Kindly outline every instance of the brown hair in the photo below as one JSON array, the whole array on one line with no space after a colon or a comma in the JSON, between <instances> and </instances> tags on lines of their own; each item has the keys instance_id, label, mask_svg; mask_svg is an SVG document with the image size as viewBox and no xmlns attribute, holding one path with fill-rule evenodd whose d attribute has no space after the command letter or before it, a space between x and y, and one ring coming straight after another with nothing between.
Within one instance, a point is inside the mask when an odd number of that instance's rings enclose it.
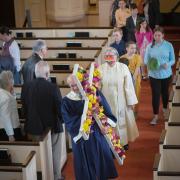
<instances>
[{"instance_id":1,"label":"brown hair","mask_svg":"<svg viewBox=\"0 0 180 180\"><path fill-rule=\"evenodd\" d=\"M123 35L123 32L121 28L114 28L113 31L113 33L118 32Z\"/></svg>"},{"instance_id":2,"label":"brown hair","mask_svg":"<svg viewBox=\"0 0 180 180\"><path fill-rule=\"evenodd\" d=\"M160 33L164 34L164 29L161 27L159 26L154 28L153 33L158 32L162 32ZM152 43L151 48L153 48L155 44L155 42L154 37Z\"/></svg>"},{"instance_id":3,"label":"brown hair","mask_svg":"<svg viewBox=\"0 0 180 180\"><path fill-rule=\"evenodd\" d=\"M146 31L149 32L151 30L149 25L146 19L145 18L141 18L137 24L136 31L139 32L140 32L140 28L142 23L146 21L147 25L146 27Z\"/></svg>"}]
</instances>

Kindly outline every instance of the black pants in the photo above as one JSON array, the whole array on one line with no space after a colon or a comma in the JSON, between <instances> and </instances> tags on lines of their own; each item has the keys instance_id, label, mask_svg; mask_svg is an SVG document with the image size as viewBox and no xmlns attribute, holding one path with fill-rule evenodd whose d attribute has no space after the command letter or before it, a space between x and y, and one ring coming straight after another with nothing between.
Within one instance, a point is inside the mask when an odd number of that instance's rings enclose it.
<instances>
[{"instance_id":1,"label":"black pants","mask_svg":"<svg viewBox=\"0 0 180 180\"><path fill-rule=\"evenodd\" d=\"M14 137L16 141L19 141L23 139L22 132L21 134L21 129L19 128L15 128L14 131ZM0 141L9 141L9 139L4 129L0 129Z\"/></svg>"},{"instance_id":2,"label":"black pants","mask_svg":"<svg viewBox=\"0 0 180 180\"><path fill-rule=\"evenodd\" d=\"M158 114L159 113L160 97L161 96L162 96L163 108L167 108L169 96L169 86L171 79L171 77L164 79L157 79L150 77L150 82L152 94L152 102L153 112L154 114Z\"/></svg>"}]
</instances>

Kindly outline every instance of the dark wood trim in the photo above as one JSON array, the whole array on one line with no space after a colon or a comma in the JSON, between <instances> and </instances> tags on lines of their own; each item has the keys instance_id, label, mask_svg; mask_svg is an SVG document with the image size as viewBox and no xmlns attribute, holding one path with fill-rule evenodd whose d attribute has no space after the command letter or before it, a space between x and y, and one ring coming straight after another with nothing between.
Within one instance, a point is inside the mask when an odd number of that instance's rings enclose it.
<instances>
[{"instance_id":1,"label":"dark wood trim","mask_svg":"<svg viewBox=\"0 0 180 180\"><path fill-rule=\"evenodd\" d=\"M158 173L158 176L180 176L180 172L170 171L158 171L157 175Z\"/></svg>"},{"instance_id":2,"label":"dark wood trim","mask_svg":"<svg viewBox=\"0 0 180 180\"><path fill-rule=\"evenodd\" d=\"M102 47L105 46L108 41L108 39L107 39L103 42Z\"/></svg>"},{"instance_id":3,"label":"dark wood trim","mask_svg":"<svg viewBox=\"0 0 180 180\"><path fill-rule=\"evenodd\" d=\"M31 151L26 158L25 162L22 164L22 167L26 168L27 167L29 163L35 155L37 153L35 151Z\"/></svg>"},{"instance_id":4,"label":"dark wood trim","mask_svg":"<svg viewBox=\"0 0 180 180\"><path fill-rule=\"evenodd\" d=\"M61 74L66 73L72 73L74 71L70 70L52 70L51 69L50 74L59 73Z\"/></svg>"},{"instance_id":5,"label":"dark wood trim","mask_svg":"<svg viewBox=\"0 0 180 180\"><path fill-rule=\"evenodd\" d=\"M173 101L172 106L177 107L179 107L180 106L180 102L178 103L174 103Z\"/></svg>"},{"instance_id":6,"label":"dark wood trim","mask_svg":"<svg viewBox=\"0 0 180 180\"><path fill-rule=\"evenodd\" d=\"M99 50L98 50L94 57L96 58L100 55L102 48Z\"/></svg>"},{"instance_id":7,"label":"dark wood trim","mask_svg":"<svg viewBox=\"0 0 180 180\"><path fill-rule=\"evenodd\" d=\"M164 128L164 130L162 130L159 140L159 144L163 144L165 139L166 133L167 132Z\"/></svg>"},{"instance_id":8,"label":"dark wood trim","mask_svg":"<svg viewBox=\"0 0 180 180\"><path fill-rule=\"evenodd\" d=\"M22 172L22 167L20 166L0 166L0 172Z\"/></svg>"},{"instance_id":9,"label":"dark wood trim","mask_svg":"<svg viewBox=\"0 0 180 180\"><path fill-rule=\"evenodd\" d=\"M172 102L174 96L174 92L173 89L171 89L169 97L169 100L167 101Z\"/></svg>"},{"instance_id":10,"label":"dark wood trim","mask_svg":"<svg viewBox=\"0 0 180 180\"><path fill-rule=\"evenodd\" d=\"M63 85L58 85L59 88L70 88L68 84L61 84ZM14 85L15 88L22 88L23 85Z\"/></svg>"},{"instance_id":11,"label":"dark wood trim","mask_svg":"<svg viewBox=\"0 0 180 180\"><path fill-rule=\"evenodd\" d=\"M90 61L92 62L96 59L92 58L45 58L44 61L63 61L61 62L66 61L76 61L74 62L79 61L83 61L81 62ZM25 61L28 59L24 58L21 58L21 61Z\"/></svg>"},{"instance_id":12,"label":"dark wood trim","mask_svg":"<svg viewBox=\"0 0 180 180\"><path fill-rule=\"evenodd\" d=\"M156 152L154 161L153 166L153 171L157 171L158 170L159 162L160 162L161 154L159 153L157 153Z\"/></svg>"},{"instance_id":13,"label":"dark wood trim","mask_svg":"<svg viewBox=\"0 0 180 180\"><path fill-rule=\"evenodd\" d=\"M36 37L28 38L30 37L19 38L15 37L16 40L35 40L39 39L48 40L106 40L109 38L105 37L88 37L90 38L83 37L85 38L81 37Z\"/></svg>"},{"instance_id":14,"label":"dark wood trim","mask_svg":"<svg viewBox=\"0 0 180 180\"><path fill-rule=\"evenodd\" d=\"M172 85L176 85L176 84L178 77L179 76L175 75L173 76Z\"/></svg>"},{"instance_id":15,"label":"dark wood trim","mask_svg":"<svg viewBox=\"0 0 180 180\"><path fill-rule=\"evenodd\" d=\"M12 30L37 30L35 29L40 30L50 30L48 29L53 30L59 30L57 29L61 30L61 29L63 30L68 29L66 30L73 29L79 29L80 30L85 29L89 30L90 29L103 29L101 30L106 29L113 29L113 27L109 26L102 26L100 27L96 26L98 27L92 26L94 27L36 27L28 28L18 27L10 29Z\"/></svg>"},{"instance_id":16,"label":"dark wood trim","mask_svg":"<svg viewBox=\"0 0 180 180\"><path fill-rule=\"evenodd\" d=\"M168 126L180 126L180 122L168 122Z\"/></svg>"},{"instance_id":17,"label":"dark wood trim","mask_svg":"<svg viewBox=\"0 0 180 180\"><path fill-rule=\"evenodd\" d=\"M99 47L48 47L48 50L100 50L103 48ZM24 47L20 48L20 50L32 50L32 48L30 47Z\"/></svg>"},{"instance_id":18,"label":"dark wood trim","mask_svg":"<svg viewBox=\"0 0 180 180\"><path fill-rule=\"evenodd\" d=\"M38 146L41 144L39 142L31 141L16 141L12 142L6 141L0 141L0 145L14 145L23 146L21 145L28 146Z\"/></svg>"},{"instance_id":19,"label":"dark wood trim","mask_svg":"<svg viewBox=\"0 0 180 180\"><path fill-rule=\"evenodd\" d=\"M180 85L178 85L175 87L178 91L180 89Z\"/></svg>"},{"instance_id":20,"label":"dark wood trim","mask_svg":"<svg viewBox=\"0 0 180 180\"><path fill-rule=\"evenodd\" d=\"M112 36L113 33L113 29L109 32L108 37L111 36Z\"/></svg>"},{"instance_id":21,"label":"dark wood trim","mask_svg":"<svg viewBox=\"0 0 180 180\"><path fill-rule=\"evenodd\" d=\"M180 145L163 145L163 149L180 149Z\"/></svg>"}]
</instances>

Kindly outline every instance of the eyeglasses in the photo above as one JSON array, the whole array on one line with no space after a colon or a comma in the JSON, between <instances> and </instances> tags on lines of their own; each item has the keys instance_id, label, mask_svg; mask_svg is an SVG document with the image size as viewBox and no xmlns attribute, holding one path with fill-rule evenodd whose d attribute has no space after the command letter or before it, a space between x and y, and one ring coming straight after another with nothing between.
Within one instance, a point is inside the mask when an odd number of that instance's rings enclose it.
<instances>
[{"instance_id":1,"label":"eyeglasses","mask_svg":"<svg viewBox=\"0 0 180 180\"><path fill-rule=\"evenodd\" d=\"M104 57L105 59L109 59L114 58L114 55L105 55Z\"/></svg>"}]
</instances>

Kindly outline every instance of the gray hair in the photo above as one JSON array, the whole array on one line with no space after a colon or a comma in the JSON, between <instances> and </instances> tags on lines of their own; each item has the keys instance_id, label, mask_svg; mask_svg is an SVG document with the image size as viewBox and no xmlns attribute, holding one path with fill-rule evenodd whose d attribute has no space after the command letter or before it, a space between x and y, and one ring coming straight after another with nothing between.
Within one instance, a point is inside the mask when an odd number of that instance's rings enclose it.
<instances>
[{"instance_id":1,"label":"gray hair","mask_svg":"<svg viewBox=\"0 0 180 180\"><path fill-rule=\"evenodd\" d=\"M39 61L40 62L36 63L35 68L35 74L36 78L43 78L48 79L49 77L50 72L50 68L47 62L45 61L41 61L43 60Z\"/></svg>"},{"instance_id":2,"label":"gray hair","mask_svg":"<svg viewBox=\"0 0 180 180\"><path fill-rule=\"evenodd\" d=\"M32 48L33 49L33 53L37 52L37 53L41 51L42 49L47 47L45 40L39 39L35 41L35 43Z\"/></svg>"},{"instance_id":3,"label":"gray hair","mask_svg":"<svg viewBox=\"0 0 180 180\"><path fill-rule=\"evenodd\" d=\"M14 80L13 75L11 71L2 71L0 75L0 88L7 90L8 86L13 86L14 84Z\"/></svg>"}]
</instances>

